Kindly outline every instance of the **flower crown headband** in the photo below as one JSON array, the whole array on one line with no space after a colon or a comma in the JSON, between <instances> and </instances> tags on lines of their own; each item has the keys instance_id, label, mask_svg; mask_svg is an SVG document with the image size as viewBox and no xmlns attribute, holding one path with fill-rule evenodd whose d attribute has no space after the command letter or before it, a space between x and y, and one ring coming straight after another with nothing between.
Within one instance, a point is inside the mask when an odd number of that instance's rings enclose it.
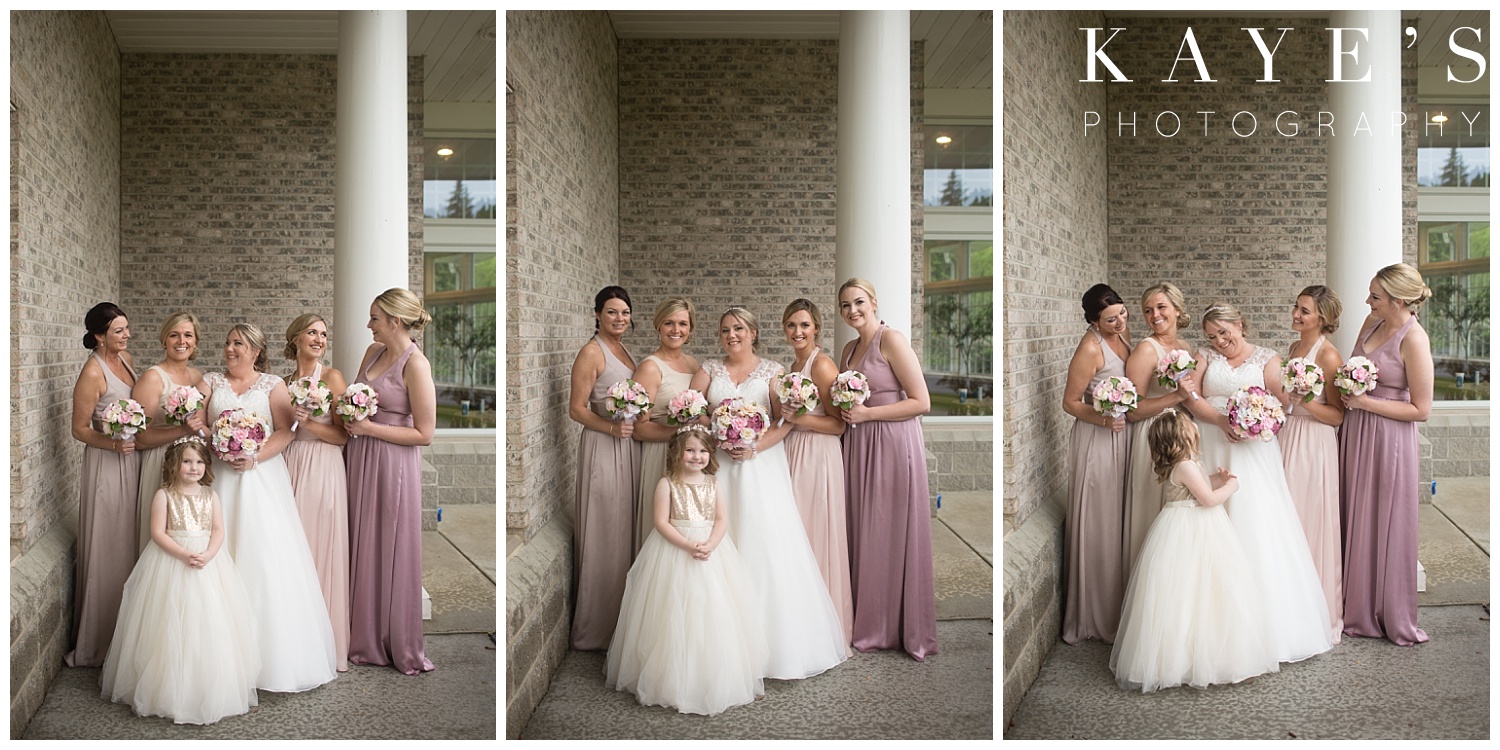
<instances>
[{"instance_id":1,"label":"flower crown headband","mask_svg":"<svg viewBox=\"0 0 1500 750\"><path fill-rule=\"evenodd\" d=\"M177 445L189 442L195 443L205 448L208 448L208 443L202 438L195 435L189 435L176 440L170 445L175 447Z\"/></svg>"},{"instance_id":2,"label":"flower crown headband","mask_svg":"<svg viewBox=\"0 0 1500 750\"><path fill-rule=\"evenodd\" d=\"M712 434L708 428L699 424L690 424L680 427L675 434L681 435L693 432L700 432L706 437L711 437Z\"/></svg>"}]
</instances>

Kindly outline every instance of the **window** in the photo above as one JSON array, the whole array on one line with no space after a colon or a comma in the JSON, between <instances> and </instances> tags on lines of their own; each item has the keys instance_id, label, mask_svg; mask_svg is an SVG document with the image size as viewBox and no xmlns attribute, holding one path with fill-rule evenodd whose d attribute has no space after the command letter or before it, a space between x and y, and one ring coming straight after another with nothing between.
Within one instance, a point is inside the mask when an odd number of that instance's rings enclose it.
<instances>
[{"instance_id":1,"label":"window","mask_svg":"<svg viewBox=\"0 0 1500 750\"><path fill-rule=\"evenodd\" d=\"M925 328L922 363L932 402L931 416L993 416L993 239L973 240L928 240L925 244L924 322Z\"/></svg>"},{"instance_id":2,"label":"window","mask_svg":"<svg viewBox=\"0 0 1500 750\"><path fill-rule=\"evenodd\" d=\"M1421 105L1425 117L1419 129L1418 166L1418 187L1490 187L1490 149L1488 104L1448 104L1428 102Z\"/></svg>"},{"instance_id":3,"label":"window","mask_svg":"<svg viewBox=\"0 0 1500 750\"><path fill-rule=\"evenodd\" d=\"M428 137L424 171L424 217L431 219L495 219L497 214L495 138Z\"/></svg>"},{"instance_id":4,"label":"window","mask_svg":"<svg viewBox=\"0 0 1500 750\"><path fill-rule=\"evenodd\" d=\"M1418 225L1419 268L1433 296L1422 308L1422 322L1430 337L1435 369L1434 400L1489 400L1489 290L1489 221L1420 221Z\"/></svg>"},{"instance_id":5,"label":"window","mask_svg":"<svg viewBox=\"0 0 1500 750\"><path fill-rule=\"evenodd\" d=\"M927 141L924 147L924 205L948 207L983 207L993 210L993 154L992 125L976 125L929 123L925 127Z\"/></svg>"}]
</instances>

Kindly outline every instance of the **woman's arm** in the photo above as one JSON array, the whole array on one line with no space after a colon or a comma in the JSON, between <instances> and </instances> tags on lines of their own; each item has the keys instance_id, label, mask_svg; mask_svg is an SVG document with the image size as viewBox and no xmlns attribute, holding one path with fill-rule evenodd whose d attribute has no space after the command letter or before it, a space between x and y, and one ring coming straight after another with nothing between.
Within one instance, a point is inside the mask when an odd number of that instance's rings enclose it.
<instances>
[{"instance_id":1,"label":"woman's arm","mask_svg":"<svg viewBox=\"0 0 1500 750\"><path fill-rule=\"evenodd\" d=\"M1192 398L1191 392L1196 392L1208 367L1208 359L1204 352L1200 351L1196 357L1197 362L1191 382L1190 395L1182 404L1193 417L1201 423L1214 425L1223 431L1233 440L1238 440L1233 433L1227 416L1220 413L1209 404L1206 398L1199 394L1199 398Z\"/></svg>"},{"instance_id":2,"label":"woman's arm","mask_svg":"<svg viewBox=\"0 0 1500 750\"><path fill-rule=\"evenodd\" d=\"M825 354L820 353L814 362L811 373L812 380L818 389L819 399L824 407L825 414L821 416L810 414L797 415L795 410L785 410L783 415L787 421L815 432L836 435L842 435L846 428L837 408L831 401L831 392L839 372L832 359Z\"/></svg>"},{"instance_id":3,"label":"woman's arm","mask_svg":"<svg viewBox=\"0 0 1500 750\"><path fill-rule=\"evenodd\" d=\"M133 453L136 445L134 440L115 440L92 427L94 409L107 390L103 369L96 359L91 357L85 364L73 390L71 421L71 431L73 438L89 446L126 455Z\"/></svg>"},{"instance_id":4,"label":"woman's arm","mask_svg":"<svg viewBox=\"0 0 1500 750\"><path fill-rule=\"evenodd\" d=\"M350 435L342 427L339 419L335 414L334 421L327 424L313 420L311 413L306 407L300 407L293 405L293 414L301 429L308 430L319 439L328 443L341 446L347 443ZM323 370L322 379L329 389L331 399L335 399L347 389L347 381L339 370L330 367ZM335 404L329 403L328 407L330 414Z\"/></svg>"},{"instance_id":5,"label":"woman's arm","mask_svg":"<svg viewBox=\"0 0 1500 750\"><path fill-rule=\"evenodd\" d=\"M1321 423L1336 427L1340 426L1344 417L1344 406L1340 391L1331 383L1343 361L1335 348L1330 345L1321 349L1316 360L1317 365L1323 370L1325 383L1323 393L1326 403L1319 403L1315 400L1304 403L1299 395L1291 394L1293 411L1306 413Z\"/></svg>"},{"instance_id":6,"label":"woman's arm","mask_svg":"<svg viewBox=\"0 0 1500 750\"><path fill-rule=\"evenodd\" d=\"M1103 366L1103 355L1097 340L1090 336L1085 336L1080 342L1069 364L1063 397L1062 407L1066 413L1078 420L1092 425L1112 428L1115 432L1123 431L1125 424L1125 418L1112 419L1095 411L1093 407L1083 401L1090 380Z\"/></svg>"},{"instance_id":7,"label":"woman's arm","mask_svg":"<svg viewBox=\"0 0 1500 750\"><path fill-rule=\"evenodd\" d=\"M889 363L901 387L908 396L901 401L880 406L871 407L860 404L853 405L847 412L846 422L853 424L869 421L901 421L927 414L930 410L930 398L920 364L914 352L902 334L887 327L881 341L881 353Z\"/></svg>"},{"instance_id":8,"label":"woman's arm","mask_svg":"<svg viewBox=\"0 0 1500 750\"><path fill-rule=\"evenodd\" d=\"M1395 420L1413 422L1424 422L1429 418L1433 399L1434 369L1428 336L1419 323L1411 328L1402 342L1400 350L1404 365L1411 402L1405 402L1373 398L1367 395L1346 397L1345 402L1349 407L1363 410Z\"/></svg>"},{"instance_id":9,"label":"woman's arm","mask_svg":"<svg viewBox=\"0 0 1500 750\"><path fill-rule=\"evenodd\" d=\"M755 451L767 450L777 444L789 434L795 425L789 422L782 422L780 418L784 413L788 413L795 410L785 409L775 394L775 383L785 371L778 369L777 374L772 376L767 385L769 397L768 413L770 417L768 428L756 442Z\"/></svg>"},{"instance_id":10,"label":"woman's arm","mask_svg":"<svg viewBox=\"0 0 1500 750\"><path fill-rule=\"evenodd\" d=\"M1136 347L1130 354L1126 364L1126 377L1136 386L1141 396L1136 409L1126 413L1126 421L1133 422L1141 421L1155 416L1166 408L1179 405L1186 397L1187 391L1181 387L1170 390L1162 396L1147 399L1143 395L1149 391L1150 384L1155 381L1155 370L1157 362L1154 347L1142 345Z\"/></svg>"},{"instance_id":11,"label":"woman's arm","mask_svg":"<svg viewBox=\"0 0 1500 750\"><path fill-rule=\"evenodd\" d=\"M631 377L645 389L649 399L653 405L657 404L657 398L663 378L663 372L654 360L646 359L641 362ZM649 419L642 419L635 422L631 437L638 442L668 442L677 428L653 422Z\"/></svg>"},{"instance_id":12,"label":"woman's arm","mask_svg":"<svg viewBox=\"0 0 1500 750\"><path fill-rule=\"evenodd\" d=\"M168 444L180 438L194 433L194 430L186 425L171 425L163 418L153 417L152 423L136 435L137 448L144 450ZM138 380L132 391L132 398L140 403L148 416L157 414L161 406L162 378L158 370L148 369Z\"/></svg>"},{"instance_id":13,"label":"woman's arm","mask_svg":"<svg viewBox=\"0 0 1500 750\"><path fill-rule=\"evenodd\" d=\"M630 437L633 433L633 423L613 421L594 413L589 405L592 388L604 371L604 359L602 351L590 341L583 346L575 359L571 372L569 417L586 428L615 437Z\"/></svg>"},{"instance_id":14,"label":"woman's arm","mask_svg":"<svg viewBox=\"0 0 1500 750\"><path fill-rule=\"evenodd\" d=\"M1267 392L1276 398L1284 408L1291 404L1295 396L1286 390L1282 381L1282 359L1277 355L1273 355L1263 368L1263 378Z\"/></svg>"},{"instance_id":15,"label":"woman's arm","mask_svg":"<svg viewBox=\"0 0 1500 750\"><path fill-rule=\"evenodd\" d=\"M409 357L403 370L403 381L407 390L413 423L411 427L380 423L367 419L346 423L345 428L350 435L368 435L396 445L413 446L426 446L431 444L436 422L436 403L435 386L430 369L430 363L419 349ZM285 384L278 384L278 388L285 392Z\"/></svg>"}]
</instances>

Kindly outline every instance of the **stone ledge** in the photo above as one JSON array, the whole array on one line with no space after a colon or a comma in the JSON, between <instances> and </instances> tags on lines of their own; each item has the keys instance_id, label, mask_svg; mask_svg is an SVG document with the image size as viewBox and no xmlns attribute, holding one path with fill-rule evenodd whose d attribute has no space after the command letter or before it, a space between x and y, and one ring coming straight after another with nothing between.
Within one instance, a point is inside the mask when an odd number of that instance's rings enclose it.
<instances>
[{"instance_id":1,"label":"stone ledge","mask_svg":"<svg viewBox=\"0 0 1500 750\"><path fill-rule=\"evenodd\" d=\"M506 566L507 591L506 596L506 723L507 739L516 739L549 687L552 677L567 651L571 608L572 550L572 521L568 515L560 513L545 527L529 540L507 555Z\"/></svg>"},{"instance_id":2,"label":"stone ledge","mask_svg":"<svg viewBox=\"0 0 1500 750\"><path fill-rule=\"evenodd\" d=\"M1039 672L1048 653L1057 641L1061 626L1062 606L1061 558L1063 553L1065 508L1062 500L1055 498L1050 502L1043 503L1019 528L1003 537L1003 560L1004 576L1002 602L1004 625L1003 721L1008 721Z\"/></svg>"},{"instance_id":3,"label":"stone ledge","mask_svg":"<svg viewBox=\"0 0 1500 750\"><path fill-rule=\"evenodd\" d=\"M27 552L11 563L11 738L20 738L45 697L48 686L63 667L63 658L69 646L72 610L73 570L76 535L76 514L67 514Z\"/></svg>"}]
</instances>

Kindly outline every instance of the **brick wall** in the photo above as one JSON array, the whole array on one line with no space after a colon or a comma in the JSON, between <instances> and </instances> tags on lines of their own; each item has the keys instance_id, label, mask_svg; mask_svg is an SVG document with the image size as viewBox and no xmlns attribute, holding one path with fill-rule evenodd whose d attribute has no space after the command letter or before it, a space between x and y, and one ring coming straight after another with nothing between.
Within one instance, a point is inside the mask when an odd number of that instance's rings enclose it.
<instances>
[{"instance_id":1,"label":"brick wall","mask_svg":"<svg viewBox=\"0 0 1500 750\"><path fill-rule=\"evenodd\" d=\"M758 318L762 356L787 364L794 358L780 328L781 312L791 300L804 296L817 304L825 320L821 344L832 349L837 316L835 271L838 71L838 44L830 40L721 39L626 39L619 42L620 184L620 282L632 293L637 329L625 341L637 358L649 354L659 343L649 324L657 303L670 296L688 296L699 309L698 328L688 352L700 359L718 356L717 317L731 305L745 306ZM922 45L916 43L912 55L913 320L921 319ZM908 332L921 352L920 330Z\"/></svg>"},{"instance_id":2,"label":"brick wall","mask_svg":"<svg viewBox=\"0 0 1500 750\"><path fill-rule=\"evenodd\" d=\"M200 317L203 339L197 366L212 369L222 367L221 345L231 325L250 321L267 333L271 370L280 373L291 367L279 354L286 326L298 315L313 311L333 321L337 57L328 55L128 54L121 58L121 305L130 314L137 338L136 355L145 366L162 359L156 333L168 313L186 308ZM422 60L409 59L409 288L421 295L423 286L422 187Z\"/></svg>"}]
</instances>

